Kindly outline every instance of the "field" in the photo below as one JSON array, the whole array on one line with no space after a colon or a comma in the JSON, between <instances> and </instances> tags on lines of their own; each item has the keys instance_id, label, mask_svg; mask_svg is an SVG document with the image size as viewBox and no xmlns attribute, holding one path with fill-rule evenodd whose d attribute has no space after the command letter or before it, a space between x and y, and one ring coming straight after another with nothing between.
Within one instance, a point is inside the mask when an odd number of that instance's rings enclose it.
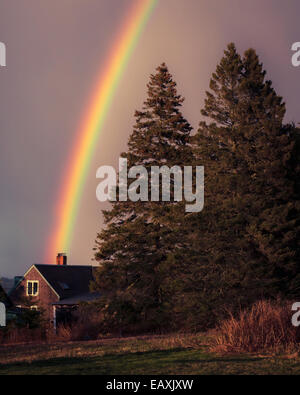
<instances>
[{"instance_id":1,"label":"field","mask_svg":"<svg viewBox=\"0 0 300 395\"><path fill-rule=\"evenodd\" d=\"M240 355L220 355L209 352L206 336L180 336L147 336L131 338L109 339L94 341L36 345L24 345L0 347L0 375L28 374L35 375L81 375L96 374L101 375L108 374L112 375L127 374L141 375L146 374L157 374L232 375L260 375L264 374L273 375L300 374L300 360L299 355L284 356Z\"/></svg>"}]
</instances>

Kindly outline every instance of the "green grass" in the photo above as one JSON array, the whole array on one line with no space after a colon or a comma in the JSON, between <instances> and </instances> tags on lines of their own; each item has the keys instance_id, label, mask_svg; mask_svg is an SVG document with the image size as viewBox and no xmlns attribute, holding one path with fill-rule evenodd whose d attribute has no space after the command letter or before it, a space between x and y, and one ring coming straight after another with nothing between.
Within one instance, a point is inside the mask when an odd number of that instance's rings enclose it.
<instances>
[{"instance_id":1,"label":"green grass","mask_svg":"<svg viewBox=\"0 0 300 395\"><path fill-rule=\"evenodd\" d=\"M91 342L55 346L61 353L65 352L69 356L57 358L49 358L49 355L55 355L53 346L46 346L52 352L40 360L34 360L30 362L16 362L5 364L3 360L0 366L0 375L56 375L87 375L92 374L101 375L108 374L112 375L125 374L141 375L146 374L189 374L202 375L206 374L213 375L219 374L224 375L237 374L242 375L249 374L253 375L264 374L300 374L300 358L288 359L280 357L261 357L242 355L234 355L222 356L209 353L206 346L188 347L176 347L176 341L169 342L165 340L126 339L124 340L116 340L105 343ZM24 352L24 348L16 349L15 353ZM7 355L13 352L13 348L6 350ZM30 348L34 354L34 347Z\"/></svg>"}]
</instances>

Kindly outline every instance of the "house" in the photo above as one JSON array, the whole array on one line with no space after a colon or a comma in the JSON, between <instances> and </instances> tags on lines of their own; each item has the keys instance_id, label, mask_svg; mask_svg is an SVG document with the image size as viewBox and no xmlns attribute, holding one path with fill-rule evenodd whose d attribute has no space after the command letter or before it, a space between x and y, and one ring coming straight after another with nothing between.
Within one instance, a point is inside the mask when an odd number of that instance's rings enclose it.
<instances>
[{"instance_id":1,"label":"house","mask_svg":"<svg viewBox=\"0 0 300 395\"><path fill-rule=\"evenodd\" d=\"M29 269L19 280L15 287L10 294L10 298L16 307L23 308L28 308L43 311L46 320L56 327L57 323L63 320L75 310L76 310L80 302L91 301L100 296L90 292L90 284L93 279L93 266L77 266L67 265L67 256L64 254L58 254L55 265L34 264Z\"/></svg>"}]
</instances>

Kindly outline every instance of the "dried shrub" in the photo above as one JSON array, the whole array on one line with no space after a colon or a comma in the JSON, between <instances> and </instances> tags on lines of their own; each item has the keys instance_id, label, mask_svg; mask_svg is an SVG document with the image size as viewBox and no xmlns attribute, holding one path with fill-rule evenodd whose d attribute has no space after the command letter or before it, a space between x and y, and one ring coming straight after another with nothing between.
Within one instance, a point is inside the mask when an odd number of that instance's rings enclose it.
<instances>
[{"instance_id":1,"label":"dried shrub","mask_svg":"<svg viewBox=\"0 0 300 395\"><path fill-rule=\"evenodd\" d=\"M13 327L8 329L4 333L4 330L0 335L0 344L3 345L19 344L34 343L40 343L46 341L46 331L42 328L33 329Z\"/></svg>"},{"instance_id":2,"label":"dried shrub","mask_svg":"<svg viewBox=\"0 0 300 395\"><path fill-rule=\"evenodd\" d=\"M74 322L70 325L71 331L71 341L86 340L97 340L102 335L104 330L103 319L103 315L100 308L92 304L81 304L79 308L74 315Z\"/></svg>"},{"instance_id":3,"label":"dried shrub","mask_svg":"<svg viewBox=\"0 0 300 395\"><path fill-rule=\"evenodd\" d=\"M237 317L232 316L220 324L218 330L218 334L214 336L210 347L212 351L225 352L248 352L252 353L263 352L290 352L299 350L300 333L300 329L293 326L291 321L293 313L291 309L292 303L283 302L259 301L249 309L240 312Z\"/></svg>"}]
</instances>

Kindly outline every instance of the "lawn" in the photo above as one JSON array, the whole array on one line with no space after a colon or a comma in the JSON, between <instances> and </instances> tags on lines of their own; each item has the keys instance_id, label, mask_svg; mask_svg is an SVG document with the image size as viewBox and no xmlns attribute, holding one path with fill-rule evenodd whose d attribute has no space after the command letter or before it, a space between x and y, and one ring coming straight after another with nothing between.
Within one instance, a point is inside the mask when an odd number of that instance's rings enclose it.
<instances>
[{"instance_id":1,"label":"lawn","mask_svg":"<svg viewBox=\"0 0 300 395\"><path fill-rule=\"evenodd\" d=\"M106 374L117 375L132 374L136 375L151 374L176 374L213 375L220 374L224 375L237 374L241 375L250 374L300 374L300 358L289 358L269 356L233 355L222 356L208 352L204 338L152 337L147 338L112 339L104 341L47 345L4 347L0 348L0 375L12 375L16 374L27 375L84 375L93 374L102 375Z\"/></svg>"}]
</instances>

